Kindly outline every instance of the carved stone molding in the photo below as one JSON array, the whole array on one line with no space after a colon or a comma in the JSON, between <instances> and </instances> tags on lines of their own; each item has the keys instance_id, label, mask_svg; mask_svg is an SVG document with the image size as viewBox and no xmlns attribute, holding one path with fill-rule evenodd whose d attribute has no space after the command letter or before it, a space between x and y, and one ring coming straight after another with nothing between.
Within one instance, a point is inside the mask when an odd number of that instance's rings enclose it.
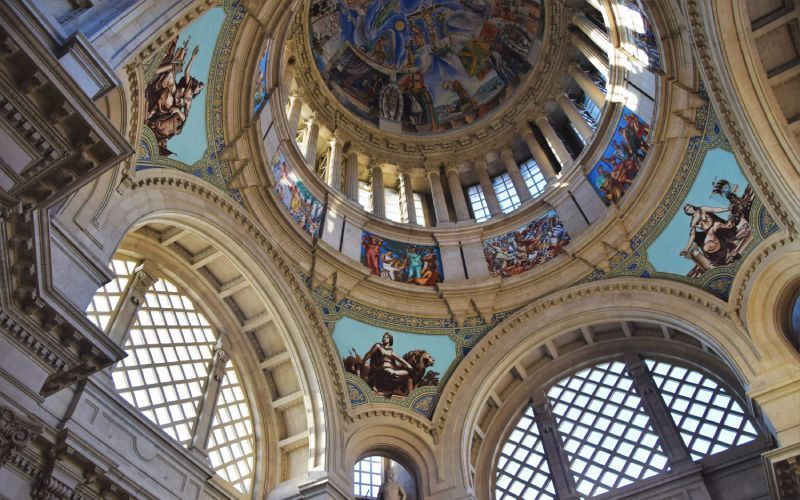
<instances>
[{"instance_id":1,"label":"carved stone molding","mask_svg":"<svg viewBox=\"0 0 800 500\"><path fill-rule=\"evenodd\" d=\"M14 458L19 452L27 447L43 430L43 425L41 422L28 420L17 415L10 409L6 407L0 407L0 467L2 467Z\"/></svg>"}]
</instances>

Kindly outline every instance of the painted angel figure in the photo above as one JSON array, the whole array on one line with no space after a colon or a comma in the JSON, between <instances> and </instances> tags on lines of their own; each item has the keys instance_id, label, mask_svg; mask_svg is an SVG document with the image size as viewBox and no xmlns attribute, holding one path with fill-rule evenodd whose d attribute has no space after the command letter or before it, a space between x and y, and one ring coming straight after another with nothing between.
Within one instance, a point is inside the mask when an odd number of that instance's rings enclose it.
<instances>
[{"instance_id":1,"label":"painted angel figure","mask_svg":"<svg viewBox=\"0 0 800 500\"><path fill-rule=\"evenodd\" d=\"M155 133L161 156L168 156L173 154L167 147L167 141L176 135L180 134L189 115L193 99L199 95L205 84L191 75L192 66L199 52L199 45L195 45L188 62L184 66L189 40L187 39L181 47L177 49L177 37L170 44L165 55L156 71L155 75L146 87L146 107L145 124ZM177 78L183 68L183 77Z\"/></svg>"}]
</instances>

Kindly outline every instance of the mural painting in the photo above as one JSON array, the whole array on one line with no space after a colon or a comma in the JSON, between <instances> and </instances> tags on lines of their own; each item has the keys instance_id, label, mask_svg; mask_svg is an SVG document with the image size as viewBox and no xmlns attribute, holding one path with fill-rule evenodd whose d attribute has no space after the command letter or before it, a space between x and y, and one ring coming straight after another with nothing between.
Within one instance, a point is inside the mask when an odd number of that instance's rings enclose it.
<instances>
[{"instance_id":1,"label":"mural painting","mask_svg":"<svg viewBox=\"0 0 800 500\"><path fill-rule=\"evenodd\" d=\"M588 180L606 205L618 204L624 194L632 184L650 148L650 128L647 123L626 107L623 111L619 121L617 130L602 157L587 175Z\"/></svg>"},{"instance_id":2,"label":"mural painting","mask_svg":"<svg viewBox=\"0 0 800 500\"><path fill-rule=\"evenodd\" d=\"M624 276L671 279L699 287L723 299L728 299L734 280L742 262L757 245L780 229L775 219L758 197L737 161L711 107L703 106L697 112L695 120L697 128L704 131L702 135L690 138L685 155L663 198L643 227L631 237L631 252L617 254L609 261L609 272L595 271L585 281Z\"/></svg>"},{"instance_id":3,"label":"mural painting","mask_svg":"<svg viewBox=\"0 0 800 500\"><path fill-rule=\"evenodd\" d=\"M438 132L465 126L490 112L507 99L532 67L535 61L543 25L541 3L535 0L483 1L475 2L419 0L384 1L315 0L310 5L311 46L317 67L330 88L350 111L390 132Z\"/></svg>"},{"instance_id":4,"label":"mural painting","mask_svg":"<svg viewBox=\"0 0 800 500\"><path fill-rule=\"evenodd\" d=\"M393 281L428 286L432 286L439 282L443 281L443 272L439 247L399 242L382 238L363 230L362 238L361 263L371 270L372 275L379 276Z\"/></svg>"},{"instance_id":5,"label":"mural painting","mask_svg":"<svg viewBox=\"0 0 800 500\"><path fill-rule=\"evenodd\" d=\"M362 382L376 397L398 400L402 400L415 393L427 393L438 388L441 380L441 374L449 369L456 359L456 344L445 334L425 334L391 330L343 316L336 323L332 333L335 344L342 356L342 360L346 373L351 375L350 380Z\"/></svg>"},{"instance_id":6,"label":"mural painting","mask_svg":"<svg viewBox=\"0 0 800 500\"><path fill-rule=\"evenodd\" d=\"M254 89L253 102L253 113L258 114L269 97L267 89L267 65L269 54L269 46L266 47L263 54L258 63L253 85Z\"/></svg>"},{"instance_id":7,"label":"mural painting","mask_svg":"<svg viewBox=\"0 0 800 500\"><path fill-rule=\"evenodd\" d=\"M681 274L693 278L698 278L711 269L729 265L740 259L746 246L753 238L751 227L752 210L755 194L752 187L742 173L732 153L721 148L715 148L708 152L692 185L681 203L681 207L647 253L656 270Z\"/></svg>"},{"instance_id":8,"label":"mural painting","mask_svg":"<svg viewBox=\"0 0 800 500\"><path fill-rule=\"evenodd\" d=\"M286 160L283 153L279 151L276 155L276 159L273 163L272 172L275 180L274 191L282 203L288 210L291 217L306 233L313 237L318 237L320 228L324 215L324 204L314 196L297 176L292 168Z\"/></svg>"},{"instance_id":9,"label":"mural painting","mask_svg":"<svg viewBox=\"0 0 800 500\"><path fill-rule=\"evenodd\" d=\"M628 9L628 13L630 17L630 32L633 38L633 42L636 46L637 52L636 57L651 68L657 70L661 69L660 55L656 35L649 16L640 0L622 0L621 4Z\"/></svg>"},{"instance_id":10,"label":"mural painting","mask_svg":"<svg viewBox=\"0 0 800 500\"><path fill-rule=\"evenodd\" d=\"M169 42L165 50L157 55L156 64L145 89L146 106L144 118L145 124L154 134L160 155L177 159L190 165L201 158L207 146L205 116L207 91L203 91L208 81L211 62L219 32L225 18L225 12L220 6L211 9ZM185 133L185 138L182 142L177 137Z\"/></svg>"},{"instance_id":11,"label":"mural painting","mask_svg":"<svg viewBox=\"0 0 800 500\"><path fill-rule=\"evenodd\" d=\"M551 210L543 216L514 231L483 241L483 248L491 276L513 276L533 268L565 252L563 248L571 239L555 211Z\"/></svg>"}]
</instances>

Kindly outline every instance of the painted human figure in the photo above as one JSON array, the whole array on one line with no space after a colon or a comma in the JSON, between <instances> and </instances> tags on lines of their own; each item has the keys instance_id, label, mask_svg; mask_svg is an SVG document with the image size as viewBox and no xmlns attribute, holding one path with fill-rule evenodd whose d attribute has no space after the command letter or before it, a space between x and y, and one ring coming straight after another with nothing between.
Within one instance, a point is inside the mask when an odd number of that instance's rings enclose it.
<instances>
[{"instance_id":1,"label":"painted human figure","mask_svg":"<svg viewBox=\"0 0 800 500\"><path fill-rule=\"evenodd\" d=\"M396 481L393 468L389 468L386 472L384 481L380 486L377 497L378 500L405 500L408 498L404 489L400 483Z\"/></svg>"},{"instance_id":2,"label":"painted human figure","mask_svg":"<svg viewBox=\"0 0 800 500\"><path fill-rule=\"evenodd\" d=\"M382 276L392 280L396 280L396 272L400 270L395 266L395 258L392 250L388 250L381 256L382 268Z\"/></svg>"},{"instance_id":3,"label":"painted human figure","mask_svg":"<svg viewBox=\"0 0 800 500\"><path fill-rule=\"evenodd\" d=\"M684 212L691 217L690 225L689 240L686 246L680 253L681 257L689 255L692 245L697 243L698 232L702 233L702 248L707 257L711 257L722 249L723 245L717 233L721 230L730 229L733 227L730 221L726 221L717 215L719 213L728 212L730 208L714 207L704 207L687 204L684 208Z\"/></svg>"},{"instance_id":4,"label":"painted human figure","mask_svg":"<svg viewBox=\"0 0 800 500\"><path fill-rule=\"evenodd\" d=\"M413 382L411 375L413 368L407 361L395 353L393 347L393 336L389 332L385 332L380 343L375 343L363 357L365 365L368 369L367 382L375 392L384 393L390 391L392 386L399 385L405 389L404 394L409 394L413 389Z\"/></svg>"},{"instance_id":5,"label":"painted human figure","mask_svg":"<svg viewBox=\"0 0 800 500\"><path fill-rule=\"evenodd\" d=\"M178 80L177 76L183 67L188 45L188 40L176 52L177 37L170 45L152 80L148 84L146 90L146 100L147 106L145 118L145 123L153 132L156 137L162 157L174 154L167 149L167 140L179 134L188 118L193 99L199 95L205 84L191 76L191 69L199 51L199 46L195 46L183 72L183 77Z\"/></svg>"},{"instance_id":6,"label":"painted human figure","mask_svg":"<svg viewBox=\"0 0 800 500\"><path fill-rule=\"evenodd\" d=\"M422 270L423 266L422 255L418 253L416 247L411 247L407 253L406 257L407 259L407 282L411 282L418 278L422 278Z\"/></svg>"},{"instance_id":7,"label":"painted human figure","mask_svg":"<svg viewBox=\"0 0 800 500\"><path fill-rule=\"evenodd\" d=\"M382 240L375 236L367 236L362 240L362 245L365 251L366 265L371 271L371 275L380 276L381 274L380 249L382 244Z\"/></svg>"}]
</instances>

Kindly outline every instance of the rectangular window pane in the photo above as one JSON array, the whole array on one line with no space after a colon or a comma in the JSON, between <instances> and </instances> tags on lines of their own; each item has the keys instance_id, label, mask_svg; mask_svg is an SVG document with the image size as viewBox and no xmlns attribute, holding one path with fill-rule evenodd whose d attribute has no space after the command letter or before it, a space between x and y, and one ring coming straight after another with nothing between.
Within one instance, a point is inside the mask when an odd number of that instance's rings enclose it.
<instances>
[{"instance_id":1,"label":"rectangular window pane","mask_svg":"<svg viewBox=\"0 0 800 500\"><path fill-rule=\"evenodd\" d=\"M481 185L476 185L468 188L468 197L476 222L482 222L490 218L490 214L485 199Z\"/></svg>"},{"instance_id":2,"label":"rectangular window pane","mask_svg":"<svg viewBox=\"0 0 800 500\"><path fill-rule=\"evenodd\" d=\"M492 185L503 213L508 213L516 209L520 204L519 199L510 177L506 172L492 179Z\"/></svg>"},{"instance_id":3,"label":"rectangular window pane","mask_svg":"<svg viewBox=\"0 0 800 500\"><path fill-rule=\"evenodd\" d=\"M387 219L397 222L402 222L400 207L399 191L389 188L384 188L385 215Z\"/></svg>"},{"instance_id":4,"label":"rectangular window pane","mask_svg":"<svg viewBox=\"0 0 800 500\"><path fill-rule=\"evenodd\" d=\"M371 186L367 183L363 181L359 181L359 185L358 200L359 203L366 212L372 213L372 201Z\"/></svg>"}]
</instances>

